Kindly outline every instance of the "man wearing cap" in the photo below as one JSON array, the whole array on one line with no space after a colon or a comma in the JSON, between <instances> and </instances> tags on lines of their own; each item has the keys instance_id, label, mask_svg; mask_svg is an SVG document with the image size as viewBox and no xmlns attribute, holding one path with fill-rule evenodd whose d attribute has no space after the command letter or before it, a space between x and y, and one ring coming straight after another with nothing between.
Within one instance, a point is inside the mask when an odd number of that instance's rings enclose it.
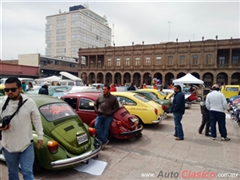
<instances>
[{"instance_id":1,"label":"man wearing cap","mask_svg":"<svg viewBox=\"0 0 240 180\"><path fill-rule=\"evenodd\" d=\"M212 86L212 92L209 93L206 98L206 108L209 110L210 118L211 135L213 140L215 140L217 136L216 135L216 122L218 122L219 131L221 135L221 140L223 141L227 141L231 140L227 137L226 122L226 116L224 111L227 109L227 102L225 97L220 91L219 85L216 84Z\"/></svg>"},{"instance_id":2,"label":"man wearing cap","mask_svg":"<svg viewBox=\"0 0 240 180\"><path fill-rule=\"evenodd\" d=\"M43 85L39 90L38 94L42 94L49 95L48 89L49 83L48 82L44 82Z\"/></svg>"}]
</instances>

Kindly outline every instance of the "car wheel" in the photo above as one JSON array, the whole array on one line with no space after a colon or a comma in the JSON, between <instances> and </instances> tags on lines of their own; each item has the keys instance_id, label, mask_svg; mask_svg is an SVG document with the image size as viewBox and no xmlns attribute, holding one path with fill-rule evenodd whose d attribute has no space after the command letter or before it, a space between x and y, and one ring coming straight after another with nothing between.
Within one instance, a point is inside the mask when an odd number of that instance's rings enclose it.
<instances>
[{"instance_id":1,"label":"car wheel","mask_svg":"<svg viewBox=\"0 0 240 180\"><path fill-rule=\"evenodd\" d=\"M34 174L41 171L42 167L39 162L37 156L35 155L34 163L33 166L33 170Z\"/></svg>"}]
</instances>

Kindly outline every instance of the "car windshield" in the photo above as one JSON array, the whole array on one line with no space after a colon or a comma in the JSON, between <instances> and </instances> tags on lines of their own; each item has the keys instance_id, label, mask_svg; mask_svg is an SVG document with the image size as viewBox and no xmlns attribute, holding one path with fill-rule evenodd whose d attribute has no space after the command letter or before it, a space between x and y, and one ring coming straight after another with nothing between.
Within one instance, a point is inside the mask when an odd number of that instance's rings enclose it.
<instances>
[{"instance_id":1,"label":"car windshield","mask_svg":"<svg viewBox=\"0 0 240 180\"><path fill-rule=\"evenodd\" d=\"M144 102L147 102L150 101L142 97L137 94L135 94L134 97Z\"/></svg>"},{"instance_id":2,"label":"car windshield","mask_svg":"<svg viewBox=\"0 0 240 180\"><path fill-rule=\"evenodd\" d=\"M59 86L61 87L56 87L53 89L57 92L65 92L69 90L71 88L69 87L63 87Z\"/></svg>"},{"instance_id":3,"label":"car windshield","mask_svg":"<svg viewBox=\"0 0 240 180\"><path fill-rule=\"evenodd\" d=\"M41 106L39 109L41 113L45 118L48 121L52 122L58 119L63 118L67 116L71 116L76 115L75 113L69 105L65 103L56 103L52 104L49 104Z\"/></svg>"}]
</instances>

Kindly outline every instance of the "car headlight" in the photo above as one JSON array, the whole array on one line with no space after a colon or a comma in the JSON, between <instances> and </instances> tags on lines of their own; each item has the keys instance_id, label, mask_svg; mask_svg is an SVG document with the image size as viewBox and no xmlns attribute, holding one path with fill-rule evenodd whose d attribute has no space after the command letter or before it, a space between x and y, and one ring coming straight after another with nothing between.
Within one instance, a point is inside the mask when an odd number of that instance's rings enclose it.
<instances>
[{"instance_id":1,"label":"car headlight","mask_svg":"<svg viewBox=\"0 0 240 180\"><path fill-rule=\"evenodd\" d=\"M129 119L135 124L139 124L139 119L137 117L133 117Z\"/></svg>"}]
</instances>

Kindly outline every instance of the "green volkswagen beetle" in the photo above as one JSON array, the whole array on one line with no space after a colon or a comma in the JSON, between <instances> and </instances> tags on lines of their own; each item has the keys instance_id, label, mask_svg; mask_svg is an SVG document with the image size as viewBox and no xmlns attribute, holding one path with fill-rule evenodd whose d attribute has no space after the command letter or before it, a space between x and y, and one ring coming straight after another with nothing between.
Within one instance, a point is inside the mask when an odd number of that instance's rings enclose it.
<instances>
[{"instance_id":1,"label":"green volkswagen beetle","mask_svg":"<svg viewBox=\"0 0 240 180\"><path fill-rule=\"evenodd\" d=\"M101 143L95 137L96 132L95 128L88 127L65 101L52 97L45 95L30 95L26 95L33 99L36 103L39 109L41 116L44 133L43 146L41 149L37 149L35 145L35 153L34 172L38 171L42 167L46 169L63 169L72 167L82 162L86 162L91 158L97 156L101 149ZM35 131L33 131L33 135L34 145L37 141L37 135ZM0 153L0 159L4 161L4 156Z\"/></svg>"}]
</instances>

